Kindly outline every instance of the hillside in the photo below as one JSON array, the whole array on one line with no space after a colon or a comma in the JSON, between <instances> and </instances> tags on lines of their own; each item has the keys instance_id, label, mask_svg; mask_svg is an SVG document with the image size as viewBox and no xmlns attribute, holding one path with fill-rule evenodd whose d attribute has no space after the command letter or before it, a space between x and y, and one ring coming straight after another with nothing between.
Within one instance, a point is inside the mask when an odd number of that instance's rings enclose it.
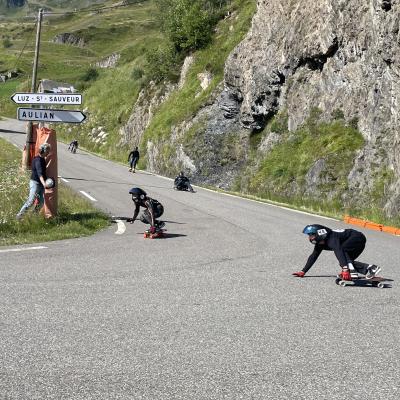
<instances>
[{"instance_id":1,"label":"hillside","mask_svg":"<svg viewBox=\"0 0 400 400\"><path fill-rule=\"evenodd\" d=\"M0 0L0 15L7 16L24 15L24 16L32 14L41 8L48 11L59 11L79 9L101 4L106 2L106 0L71 0L67 1L63 0L38 0L34 1L22 0Z\"/></svg>"},{"instance_id":2,"label":"hillside","mask_svg":"<svg viewBox=\"0 0 400 400\"><path fill-rule=\"evenodd\" d=\"M40 77L72 82L84 95L84 108L90 118L81 126L57 126L58 132L67 140L77 137L82 145L107 157L125 162L128 150L133 146L141 146L141 168L169 176L183 169L197 183L287 203L302 208L340 217L347 213L382 222L400 225L400 168L397 107L400 82L398 78L398 26L399 4L389 1L379 2L370 8L367 1L352 0L344 4L330 1L306 2L309 7L303 7L300 1L275 0L256 4L253 0L237 0L227 3L221 1L219 13L207 42L197 47L185 47L197 34L195 29L180 45L171 46L157 19L158 3L150 1L97 13L83 11L58 17L46 17L42 39ZM0 95L29 87L33 23L15 19L12 23L0 24L3 46L0 50L0 71L18 66L25 74L0 86ZM0 113L14 116L16 107L1 95ZM55 43L54 39L65 33L73 35L71 44ZM98 61L114 64L107 68L99 67ZM189 18L191 28L200 22ZM176 37L183 33L179 29L172 32ZM201 0L206 5L217 2ZM116 3L109 1L103 4L109 6Z\"/></svg>"}]
</instances>

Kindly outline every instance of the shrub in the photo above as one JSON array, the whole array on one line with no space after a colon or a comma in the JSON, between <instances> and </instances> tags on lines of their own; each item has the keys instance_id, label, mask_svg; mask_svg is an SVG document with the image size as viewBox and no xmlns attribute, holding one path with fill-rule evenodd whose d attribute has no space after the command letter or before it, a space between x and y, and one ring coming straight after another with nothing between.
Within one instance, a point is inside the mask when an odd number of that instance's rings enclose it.
<instances>
[{"instance_id":1,"label":"shrub","mask_svg":"<svg viewBox=\"0 0 400 400\"><path fill-rule=\"evenodd\" d=\"M144 72L141 68L135 67L132 71L131 77L135 80L138 80L142 78L144 74Z\"/></svg>"},{"instance_id":2,"label":"shrub","mask_svg":"<svg viewBox=\"0 0 400 400\"><path fill-rule=\"evenodd\" d=\"M94 68L89 68L84 74L81 78L82 81L86 82L93 81L97 79L99 75L98 71Z\"/></svg>"},{"instance_id":3,"label":"shrub","mask_svg":"<svg viewBox=\"0 0 400 400\"><path fill-rule=\"evenodd\" d=\"M4 48L8 48L12 47L13 44L12 43L10 39L8 38L4 38L6 39L3 39L2 43Z\"/></svg>"}]
</instances>

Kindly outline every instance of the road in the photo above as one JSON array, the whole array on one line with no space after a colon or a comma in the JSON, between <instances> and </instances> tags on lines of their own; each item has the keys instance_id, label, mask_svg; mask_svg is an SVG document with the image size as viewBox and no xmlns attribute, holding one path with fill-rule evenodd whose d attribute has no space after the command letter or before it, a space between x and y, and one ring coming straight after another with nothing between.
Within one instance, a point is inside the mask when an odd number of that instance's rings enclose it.
<instances>
[{"instance_id":1,"label":"road","mask_svg":"<svg viewBox=\"0 0 400 400\"><path fill-rule=\"evenodd\" d=\"M400 399L399 284L400 237L364 229L368 246L359 260L381 264L384 275L393 279L393 287L388 289L338 287L333 280L339 268L333 254L325 251L305 279L293 278L291 273L302 268L313 248L301 232L307 223L320 223L335 228L349 228L344 223L261 203L196 188L196 193L174 192L171 180L140 171L132 175L127 168L82 151L74 155L59 143L59 174L77 191L84 191L97 200L96 205L113 215L131 216L133 209L128 189L137 185L164 205L169 237L149 241L142 237L144 226L140 221L128 226L124 235L115 235L115 225L91 237L37 244L46 248L29 250L31 246L14 246L0 249L0 327L1 331L0 398L5 399L278 399ZM0 122L0 135L19 146L24 142L23 125L13 120Z\"/></svg>"}]
</instances>

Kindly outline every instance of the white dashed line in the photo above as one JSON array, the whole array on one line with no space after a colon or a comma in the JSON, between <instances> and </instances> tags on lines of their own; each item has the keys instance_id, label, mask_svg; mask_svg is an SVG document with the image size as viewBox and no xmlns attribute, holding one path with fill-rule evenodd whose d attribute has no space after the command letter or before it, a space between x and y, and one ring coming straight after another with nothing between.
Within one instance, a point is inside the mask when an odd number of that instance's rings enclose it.
<instances>
[{"instance_id":1,"label":"white dashed line","mask_svg":"<svg viewBox=\"0 0 400 400\"><path fill-rule=\"evenodd\" d=\"M27 251L32 250L38 250L45 249L48 247L42 246L36 246L38 247L34 247L18 248L10 249L0 250L0 253L13 252Z\"/></svg>"},{"instance_id":2,"label":"white dashed line","mask_svg":"<svg viewBox=\"0 0 400 400\"><path fill-rule=\"evenodd\" d=\"M114 220L116 221L118 228L116 232L114 233L116 234L121 235L126 231L126 227L124 222L122 220L118 219Z\"/></svg>"},{"instance_id":3,"label":"white dashed line","mask_svg":"<svg viewBox=\"0 0 400 400\"><path fill-rule=\"evenodd\" d=\"M92 201L96 202L98 201L87 193L83 191L81 191L79 192L88 198Z\"/></svg>"}]
</instances>

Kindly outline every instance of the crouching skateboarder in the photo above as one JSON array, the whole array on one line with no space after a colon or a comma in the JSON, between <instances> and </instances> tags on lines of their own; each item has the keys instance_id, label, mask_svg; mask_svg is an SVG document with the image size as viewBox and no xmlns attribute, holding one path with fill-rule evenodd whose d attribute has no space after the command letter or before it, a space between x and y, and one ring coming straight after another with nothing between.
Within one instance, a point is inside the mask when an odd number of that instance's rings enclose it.
<instances>
[{"instance_id":1,"label":"crouching skateboarder","mask_svg":"<svg viewBox=\"0 0 400 400\"><path fill-rule=\"evenodd\" d=\"M369 280L374 278L381 269L376 265L363 263L356 260L364 250L366 242L366 238L363 233L352 229L338 230L333 230L327 227L316 224L308 225L303 229L303 233L307 235L310 243L314 244L314 249L312 253L309 257L302 271L291 274L297 277L303 277L313 265L323 250L333 251L342 269L338 277L342 280L347 281L359 278L360 274L365 275L365 279Z\"/></svg>"},{"instance_id":2,"label":"crouching skateboarder","mask_svg":"<svg viewBox=\"0 0 400 400\"><path fill-rule=\"evenodd\" d=\"M162 229L165 225L165 223L157 220L163 213L164 209L161 203L156 200L149 197L147 195L142 189L135 187L128 192L132 195L132 199L135 205L134 213L132 219L130 219L130 223L134 223L140 211L140 207L146 208L139 217L139 220L146 224L150 224L150 228L144 233L145 238L146 237L154 238L163 236L164 229Z\"/></svg>"}]
</instances>

